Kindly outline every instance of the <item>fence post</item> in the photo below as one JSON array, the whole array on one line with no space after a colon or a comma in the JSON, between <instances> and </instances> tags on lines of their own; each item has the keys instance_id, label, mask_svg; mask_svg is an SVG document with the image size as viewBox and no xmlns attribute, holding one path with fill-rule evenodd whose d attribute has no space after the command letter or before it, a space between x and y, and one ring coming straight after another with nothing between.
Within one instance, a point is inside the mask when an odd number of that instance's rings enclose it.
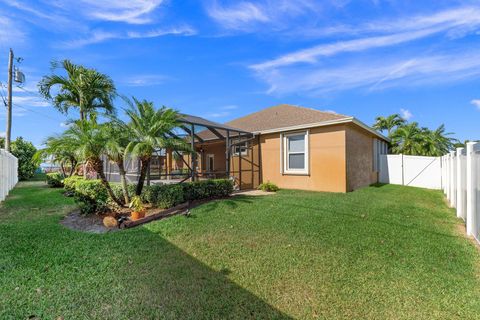
<instances>
[{"instance_id":1,"label":"fence post","mask_svg":"<svg viewBox=\"0 0 480 320\"><path fill-rule=\"evenodd\" d=\"M463 203L463 198L462 200L463 195L462 190L465 183L462 178L462 172L464 169L462 166L462 154L464 150L464 148L457 148L456 151L456 199L457 217L461 218L465 209Z\"/></svg>"},{"instance_id":2,"label":"fence post","mask_svg":"<svg viewBox=\"0 0 480 320\"><path fill-rule=\"evenodd\" d=\"M451 161L450 170L450 177L451 175L450 184L450 203L451 207L456 208L456 190L455 192L456 184L456 164L455 151L451 151L450 154Z\"/></svg>"},{"instance_id":3,"label":"fence post","mask_svg":"<svg viewBox=\"0 0 480 320\"><path fill-rule=\"evenodd\" d=\"M475 180L476 178L474 152L474 148L475 142L467 142L466 160L467 158L466 165L467 169L466 180L467 203L466 218L466 225L467 235L477 237L475 228L476 222L475 212L476 208Z\"/></svg>"}]
</instances>

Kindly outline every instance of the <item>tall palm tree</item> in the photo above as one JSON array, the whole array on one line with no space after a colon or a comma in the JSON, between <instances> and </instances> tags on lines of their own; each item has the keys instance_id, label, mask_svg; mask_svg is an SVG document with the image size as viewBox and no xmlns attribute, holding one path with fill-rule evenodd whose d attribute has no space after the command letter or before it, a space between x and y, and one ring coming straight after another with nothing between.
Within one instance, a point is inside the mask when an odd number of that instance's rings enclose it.
<instances>
[{"instance_id":1,"label":"tall palm tree","mask_svg":"<svg viewBox=\"0 0 480 320\"><path fill-rule=\"evenodd\" d=\"M106 145L106 154L109 160L114 162L118 166L122 189L125 204L127 204L131 201L128 192L128 187L126 178L125 161L125 151L130 141L127 125L119 119L111 119L113 120L105 125L107 132L109 138Z\"/></svg>"},{"instance_id":2,"label":"tall palm tree","mask_svg":"<svg viewBox=\"0 0 480 320\"><path fill-rule=\"evenodd\" d=\"M44 143L45 148L38 150L35 155L35 159L39 161L49 159L55 163L59 164L61 169L64 176L72 176L75 171L76 167L79 161L75 148L70 144L69 140L65 139L63 135L59 135L57 136L51 136L46 139ZM66 167L70 167L69 173L66 172Z\"/></svg>"},{"instance_id":3,"label":"tall palm tree","mask_svg":"<svg viewBox=\"0 0 480 320\"><path fill-rule=\"evenodd\" d=\"M157 110L154 107L153 103L145 100L141 101L133 98L133 103L130 103L130 108L125 111L130 120L129 125L130 142L126 148L125 153L137 157L140 161L141 166L139 179L136 190L136 195L140 195L143 189L144 184L148 167L155 151L159 149L170 148L174 149L185 148L186 141L178 138L168 137L168 133L179 125L179 116L178 112L172 109L164 107Z\"/></svg>"},{"instance_id":4,"label":"tall palm tree","mask_svg":"<svg viewBox=\"0 0 480 320\"><path fill-rule=\"evenodd\" d=\"M391 137L392 133L392 130L397 127L397 128L405 124L406 120L402 118L399 114L392 114L392 115L385 117L382 116L376 117L375 122L373 126L373 128L377 130L382 131L386 130L388 135L386 136Z\"/></svg>"},{"instance_id":5,"label":"tall palm tree","mask_svg":"<svg viewBox=\"0 0 480 320\"><path fill-rule=\"evenodd\" d=\"M85 120L87 116L97 112L98 110L102 110L108 114L115 112L112 101L116 93L116 88L111 78L93 69L86 68L80 65L76 65L68 60L63 60L60 64L66 73L66 76L53 74L48 76L44 76L38 85L40 93L48 100L61 112L67 114L70 108L75 108L79 110L81 120ZM54 68L58 65L54 63Z\"/></svg>"},{"instance_id":6,"label":"tall palm tree","mask_svg":"<svg viewBox=\"0 0 480 320\"><path fill-rule=\"evenodd\" d=\"M93 120L80 120L75 122L72 126L65 131L63 135L65 140L75 149L78 155L88 163L95 171L98 175L108 194L113 201L120 205L124 204L117 198L113 192L109 183L106 178L104 171L102 156L107 153L107 146L110 139L109 132L104 125L100 124Z\"/></svg>"},{"instance_id":7,"label":"tall palm tree","mask_svg":"<svg viewBox=\"0 0 480 320\"><path fill-rule=\"evenodd\" d=\"M414 122L398 127L391 135L393 147L392 150L396 153L402 153L408 155L418 155L422 153L423 132L422 128L419 127L417 122Z\"/></svg>"}]
</instances>

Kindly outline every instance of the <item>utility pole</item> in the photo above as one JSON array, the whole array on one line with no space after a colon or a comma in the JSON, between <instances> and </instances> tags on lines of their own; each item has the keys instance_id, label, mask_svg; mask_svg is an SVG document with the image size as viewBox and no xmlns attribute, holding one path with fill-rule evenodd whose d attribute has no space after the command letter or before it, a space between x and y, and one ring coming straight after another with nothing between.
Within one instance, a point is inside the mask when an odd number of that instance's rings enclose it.
<instances>
[{"instance_id":1,"label":"utility pole","mask_svg":"<svg viewBox=\"0 0 480 320\"><path fill-rule=\"evenodd\" d=\"M9 55L8 72L7 95L7 118L6 129L5 150L8 152L12 151L11 150L11 137L12 115L12 92L13 70L13 64L14 54L12 49L10 49Z\"/></svg>"}]
</instances>

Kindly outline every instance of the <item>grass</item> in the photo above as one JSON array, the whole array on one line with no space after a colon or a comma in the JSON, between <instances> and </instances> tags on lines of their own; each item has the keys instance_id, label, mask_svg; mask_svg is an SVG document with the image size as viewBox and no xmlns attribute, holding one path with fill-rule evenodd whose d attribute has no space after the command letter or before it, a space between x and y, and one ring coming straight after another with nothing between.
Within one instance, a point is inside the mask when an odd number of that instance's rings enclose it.
<instances>
[{"instance_id":1,"label":"grass","mask_svg":"<svg viewBox=\"0 0 480 320\"><path fill-rule=\"evenodd\" d=\"M472 319L480 317L480 255L478 249L459 232L460 223L445 205L441 192L396 186L371 187L347 194L332 194L295 191L280 191L277 195L261 197L242 197L208 203L193 210L190 218L179 216L125 231L99 235L70 231L58 223L66 213L74 208L72 200L61 195L61 190L48 188L40 181L20 183L0 209L0 319L25 319L29 317L76 319L266 319L317 318L334 319L357 318L388 319Z\"/></svg>"}]
</instances>

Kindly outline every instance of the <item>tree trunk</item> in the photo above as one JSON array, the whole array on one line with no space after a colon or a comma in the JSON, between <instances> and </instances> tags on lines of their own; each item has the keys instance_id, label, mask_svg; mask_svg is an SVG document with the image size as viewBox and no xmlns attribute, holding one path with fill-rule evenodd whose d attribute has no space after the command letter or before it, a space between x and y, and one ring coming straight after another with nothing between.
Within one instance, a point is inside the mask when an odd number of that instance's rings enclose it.
<instances>
[{"instance_id":1,"label":"tree trunk","mask_svg":"<svg viewBox=\"0 0 480 320\"><path fill-rule=\"evenodd\" d=\"M60 164L60 166L62 173L63 177L66 177L66 174L64 165L63 160Z\"/></svg>"},{"instance_id":2,"label":"tree trunk","mask_svg":"<svg viewBox=\"0 0 480 320\"><path fill-rule=\"evenodd\" d=\"M139 196L140 196L143 189L144 184L148 167L149 163L150 163L151 157L145 157L140 159L141 164L141 168L140 175L136 189L136 195Z\"/></svg>"},{"instance_id":3,"label":"tree trunk","mask_svg":"<svg viewBox=\"0 0 480 320\"><path fill-rule=\"evenodd\" d=\"M126 177L126 169L125 171L123 160L116 161L119 168L119 172L121 181L122 189L125 203L127 206L130 202L128 191L128 187Z\"/></svg>"},{"instance_id":4,"label":"tree trunk","mask_svg":"<svg viewBox=\"0 0 480 320\"><path fill-rule=\"evenodd\" d=\"M71 168L69 173L69 177L71 177L74 173L76 168L75 168L77 163L76 160L70 159Z\"/></svg>"},{"instance_id":5,"label":"tree trunk","mask_svg":"<svg viewBox=\"0 0 480 320\"><path fill-rule=\"evenodd\" d=\"M108 194L112 200L116 203L121 206L123 206L123 204L115 195L112 190L110 185L105 176L103 168L103 161L100 159L95 159L91 161L91 162L95 171L96 171L100 178L102 183L106 189Z\"/></svg>"}]
</instances>

